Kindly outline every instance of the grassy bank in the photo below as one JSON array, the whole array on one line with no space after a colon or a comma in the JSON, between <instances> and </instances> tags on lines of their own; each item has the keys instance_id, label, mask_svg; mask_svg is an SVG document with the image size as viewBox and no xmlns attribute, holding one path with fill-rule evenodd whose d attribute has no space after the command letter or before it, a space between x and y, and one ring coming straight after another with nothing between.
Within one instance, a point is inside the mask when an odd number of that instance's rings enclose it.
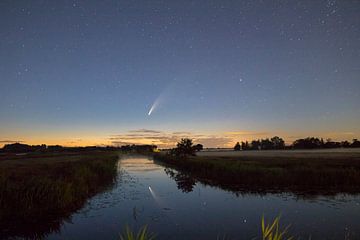
<instances>
[{"instance_id":1,"label":"grassy bank","mask_svg":"<svg viewBox=\"0 0 360 240\"><path fill-rule=\"evenodd\" d=\"M42 154L37 153L26 155L1 155L0 160L0 236L4 238L12 236L17 236L29 238L41 238L50 232L59 230L63 221L69 218L72 213L82 207L88 198L99 192L103 191L114 183L116 176L116 165L118 157L116 152L96 151L73 153L60 153Z\"/></svg>"},{"instance_id":2,"label":"grassy bank","mask_svg":"<svg viewBox=\"0 0 360 240\"><path fill-rule=\"evenodd\" d=\"M298 194L325 194L348 193L360 193L360 159L358 155L352 158L326 158L325 155L321 157L307 153L306 157L292 157L290 152L286 157L270 156L264 157L259 151L259 155L254 154L245 156L227 156L221 157L221 155L195 156L189 157L185 159L179 159L167 154L158 154L153 158L160 163L164 164L189 175L197 180L210 185L217 185L229 190L240 191L256 192L260 193L289 191Z\"/></svg>"}]
</instances>

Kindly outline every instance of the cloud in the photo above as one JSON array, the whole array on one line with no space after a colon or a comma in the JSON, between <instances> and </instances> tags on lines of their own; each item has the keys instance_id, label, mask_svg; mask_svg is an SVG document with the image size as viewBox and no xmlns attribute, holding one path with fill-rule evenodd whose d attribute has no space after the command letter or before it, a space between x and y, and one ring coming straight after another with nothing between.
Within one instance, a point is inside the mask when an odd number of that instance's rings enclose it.
<instances>
[{"instance_id":1,"label":"cloud","mask_svg":"<svg viewBox=\"0 0 360 240\"><path fill-rule=\"evenodd\" d=\"M233 139L228 137L217 137L213 136L215 137L206 137L200 138L193 140L197 143L200 143L204 145L204 146L221 147L229 147L233 143Z\"/></svg>"},{"instance_id":2,"label":"cloud","mask_svg":"<svg viewBox=\"0 0 360 240\"><path fill-rule=\"evenodd\" d=\"M0 143L21 143L24 141L18 140L0 140Z\"/></svg>"},{"instance_id":3,"label":"cloud","mask_svg":"<svg viewBox=\"0 0 360 240\"><path fill-rule=\"evenodd\" d=\"M225 132L226 135L245 135L243 136L248 135L269 135L269 132L262 132L246 131L232 131L228 132Z\"/></svg>"},{"instance_id":4,"label":"cloud","mask_svg":"<svg viewBox=\"0 0 360 240\"><path fill-rule=\"evenodd\" d=\"M220 135L198 134L193 133L184 131L172 132L167 132L145 129L140 129L138 130L133 130L126 132L122 134L113 135L109 136L109 139L112 144L117 146L121 145L144 144L154 144L161 148L171 148L175 146L179 142L181 138L189 138L193 139L195 143L200 143L207 147L224 147L233 146L231 145L234 141L233 138L229 136Z\"/></svg>"},{"instance_id":5,"label":"cloud","mask_svg":"<svg viewBox=\"0 0 360 240\"><path fill-rule=\"evenodd\" d=\"M162 133L161 131L146 129L138 129L136 130L131 130L128 132L137 133L153 133L158 134Z\"/></svg>"},{"instance_id":6,"label":"cloud","mask_svg":"<svg viewBox=\"0 0 360 240\"><path fill-rule=\"evenodd\" d=\"M189 132L174 132L171 134L176 135L191 135L191 133Z\"/></svg>"},{"instance_id":7,"label":"cloud","mask_svg":"<svg viewBox=\"0 0 360 240\"><path fill-rule=\"evenodd\" d=\"M112 141L111 143L114 145L120 146L123 145L131 145L136 143L121 141Z\"/></svg>"},{"instance_id":8,"label":"cloud","mask_svg":"<svg viewBox=\"0 0 360 240\"><path fill-rule=\"evenodd\" d=\"M287 142L288 141L292 140L291 141L298 139L304 138L304 136L303 136L297 135L299 136L287 136L287 140L288 138Z\"/></svg>"},{"instance_id":9,"label":"cloud","mask_svg":"<svg viewBox=\"0 0 360 240\"><path fill-rule=\"evenodd\" d=\"M339 136L344 135L351 135L349 136L354 135L356 134L352 132L329 132L324 135L329 136L337 136L341 135Z\"/></svg>"},{"instance_id":10,"label":"cloud","mask_svg":"<svg viewBox=\"0 0 360 240\"><path fill-rule=\"evenodd\" d=\"M160 135L158 134L152 136L150 135L136 135L130 134L128 135L126 134L114 136L110 138L112 144L117 145L148 144L155 144L163 148L172 147L181 139L178 137L168 134L164 133Z\"/></svg>"}]
</instances>

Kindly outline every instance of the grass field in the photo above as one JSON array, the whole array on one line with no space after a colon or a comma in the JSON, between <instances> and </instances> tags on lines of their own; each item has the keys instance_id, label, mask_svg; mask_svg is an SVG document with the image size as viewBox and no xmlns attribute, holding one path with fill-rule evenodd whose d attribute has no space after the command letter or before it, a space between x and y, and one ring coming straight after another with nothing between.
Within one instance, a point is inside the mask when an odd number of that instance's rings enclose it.
<instances>
[{"instance_id":1,"label":"grass field","mask_svg":"<svg viewBox=\"0 0 360 240\"><path fill-rule=\"evenodd\" d=\"M215 150L202 151L197 153L197 156L210 157L220 157L245 158L251 158L274 159L274 158L281 159L315 159L338 160L350 160L354 159L356 160L360 160L360 148L339 148L335 149L326 149L304 150L274 150L252 151L243 151L223 150L219 151Z\"/></svg>"},{"instance_id":2,"label":"grass field","mask_svg":"<svg viewBox=\"0 0 360 240\"><path fill-rule=\"evenodd\" d=\"M235 191L245 191L262 193L271 192L281 192L288 191L303 195L329 194L344 193L360 193L360 151L357 149L338 149L336 150L300 150L294 151L290 150L284 151L243 151L238 152L232 151L215 151L201 152L196 156L181 160L165 154L159 154L155 156L155 160L190 175L194 178L204 183L212 185L217 185L223 188Z\"/></svg>"},{"instance_id":3,"label":"grass field","mask_svg":"<svg viewBox=\"0 0 360 240\"><path fill-rule=\"evenodd\" d=\"M106 151L92 151L88 152L35 153L25 155L3 154L0 157L0 236L5 238L15 236L29 238L42 238L48 233L59 229L63 221L69 218L72 213L83 206L88 198L99 192L103 191L114 183L117 173L116 166L118 155L116 152Z\"/></svg>"}]
</instances>

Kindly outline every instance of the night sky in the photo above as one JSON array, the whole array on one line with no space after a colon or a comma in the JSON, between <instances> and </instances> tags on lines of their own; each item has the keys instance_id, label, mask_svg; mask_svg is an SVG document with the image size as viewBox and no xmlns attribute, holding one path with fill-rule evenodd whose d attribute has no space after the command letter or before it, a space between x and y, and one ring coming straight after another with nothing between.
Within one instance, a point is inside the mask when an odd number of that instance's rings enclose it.
<instances>
[{"instance_id":1,"label":"night sky","mask_svg":"<svg viewBox=\"0 0 360 240\"><path fill-rule=\"evenodd\" d=\"M279 135L289 143L299 137L314 136L342 140L360 137L360 1L345 0L341 1L91 1L17 1L1 0L0 5L0 145L17 141L33 144L60 144L69 146L136 143L154 143L162 147L172 146L180 137L191 137L209 147L232 146L235 141Z\"/></svg>"}]
</instances>

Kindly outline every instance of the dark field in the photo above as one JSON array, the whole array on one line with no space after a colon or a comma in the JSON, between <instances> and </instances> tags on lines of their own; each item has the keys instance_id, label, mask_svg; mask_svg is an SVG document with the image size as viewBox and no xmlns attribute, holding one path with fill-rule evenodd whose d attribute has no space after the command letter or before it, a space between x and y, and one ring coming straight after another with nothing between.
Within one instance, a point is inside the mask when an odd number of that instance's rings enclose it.
<instances>
[{"instance_id":1,"label":"dark field","mask_svg":"<svg viewBox=\"0 0 360 240\"><path fill-rule=\"evenodd\" d=\"M92 151L90 152L39 153L35 153L24 155L4 154L0 156L0 238L16 237L35 238L41 238L54 231L58 231L62 225L63 221L68 219L73 212L81 208L89 197L105 190L114 184L116 177L116 165L118 158L118 153L114 152Z\"/></svg>"},{"instance_id":2,"label":"dark field","mask_svg":"<svg viewBox=\"0 0 360 240\"><path fill-rule=\"evenodd\" d=\"M186 174L199 181L212 185L218 185L226 189L235 191L267 193L276 192L292 192L299 195L330 195L340 193L360 193L360 150L339 150L289 151L246 151L242 152L228 151L200 152L197 156L189 157L186 159L175 159L174 157L164 154L159 154L155 156L156 160L162 163L179 170L182 174Z\"/></svg>"}]
</instances>

